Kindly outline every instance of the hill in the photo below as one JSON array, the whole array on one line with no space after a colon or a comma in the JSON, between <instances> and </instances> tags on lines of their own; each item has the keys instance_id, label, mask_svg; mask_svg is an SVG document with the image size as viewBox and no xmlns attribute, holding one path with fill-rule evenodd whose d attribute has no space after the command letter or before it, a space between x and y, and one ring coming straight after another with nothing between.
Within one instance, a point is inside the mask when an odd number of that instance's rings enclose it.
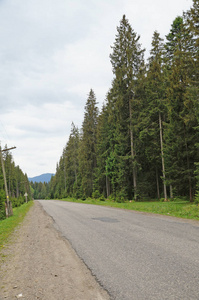
<instances>
[{"instance_id":1,"label":"hill","mask_svg":"<svg viewBox=\"0 0 199 300\"><path fill-rule=\"evenodd\" d=\"M48 182L52 179L50 178L55 174L51 173L44 173L46 174L42 174L28 179L30 180L28 181L36 182L40 182L45 183L43 182Z\"/></svg>"}]
</instances>

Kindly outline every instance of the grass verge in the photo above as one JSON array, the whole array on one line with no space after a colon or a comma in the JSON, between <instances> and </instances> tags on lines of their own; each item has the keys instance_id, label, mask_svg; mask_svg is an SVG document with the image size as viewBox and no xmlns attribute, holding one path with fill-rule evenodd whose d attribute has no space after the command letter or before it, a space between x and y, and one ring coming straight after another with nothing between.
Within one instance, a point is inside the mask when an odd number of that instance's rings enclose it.
<instances>
[{"instance_id":1,"label":"grass verge","mask_svg":"<svg viewBox=\"0 0 199 300\"><path fill-rule=\"evenodd\" d=\"M119 203L107 200L105 201L101 201L94 199L88 199L84 201L82 200L77 200L72 198L68 198L66 199L62 199L60 200L65 201L83 203L101 205L125 209L146 212L153 213L157 214L168 215L176 217L199 220L199 206L195 204L193 204L187 201L179 201L181 200L176 201L162 202L157 201L143 202L138 202L130 201L122 203Z\"/></svg>"},{"instance_id":2,"label":"grass verge","mask_svg":"<svg viewBox=\"0 0 199 300\"><path fill-rule=\"evenodd\" d=\"M10 235L14 230L23 220L26 214L30 208L33 204L33 201L31 201L26 204L26 203L19 207L13 209L13 216L10 217L4 220L0 221L0 251L4 246L6 242L7 242Z\"/></svg>"}]
</instances>

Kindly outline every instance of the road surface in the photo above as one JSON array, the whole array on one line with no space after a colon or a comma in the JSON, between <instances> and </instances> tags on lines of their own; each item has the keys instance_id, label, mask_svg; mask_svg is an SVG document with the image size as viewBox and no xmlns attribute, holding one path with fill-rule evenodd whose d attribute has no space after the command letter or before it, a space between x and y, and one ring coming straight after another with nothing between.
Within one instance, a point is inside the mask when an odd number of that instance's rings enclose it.
<instances>
[{"instance_id":1,"label":"road surface","mask_svg":"<svg viewBox=\"0 0 199 300\"><path fill-rule=\"evenodd\" d=\"M157 215L147 214L99 206L49 200L51 201L39 200L45 210L54 220L56 227L69 242L100 283L111 295L111 299L122 300L133 300L152 299L156 300L173 299L199 300L199 222L185 220Z\"/></svg>"},{"instance_id":2,"label":"road surface","mask_svg":"<svg viewBox=\"0 0 199 300\"><path fill-rule=\"evenodd\" d=\"M13 234L9 237L9 241L4 247L0 249L0 300L6 299L9 300L19 299L32 300L110 300L108 293L99 285L94 277L85 265L79 258L70 244L54 227L53 219L45 212L39 202L35 201L21 225L16 228Z\"/></svg>"}]
</instances>

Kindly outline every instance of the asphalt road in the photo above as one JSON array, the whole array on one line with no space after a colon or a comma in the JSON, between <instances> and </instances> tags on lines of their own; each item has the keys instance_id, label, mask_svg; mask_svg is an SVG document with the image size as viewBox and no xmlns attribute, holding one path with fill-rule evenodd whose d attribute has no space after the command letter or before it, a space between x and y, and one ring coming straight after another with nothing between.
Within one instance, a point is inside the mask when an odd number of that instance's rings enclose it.
<instances>
[{"instance_id":1,"label":"asphalt road","mask_svg":"<svg viewBox=\"0 0 199 300\"><path fill-rule=\"evenodd\" d=\"M79 256L85 263L96 277L101 284L111 295L111 299L124 300L140 300L147 299L162 300L166 299L173 300L199 300L199 222L191 222L184 220L175 218L139 213L123 210L99 206L56 201L39 200L42 205L48 214L53 217L56 227L71 244Z\"/></svg>"}]
</instances>

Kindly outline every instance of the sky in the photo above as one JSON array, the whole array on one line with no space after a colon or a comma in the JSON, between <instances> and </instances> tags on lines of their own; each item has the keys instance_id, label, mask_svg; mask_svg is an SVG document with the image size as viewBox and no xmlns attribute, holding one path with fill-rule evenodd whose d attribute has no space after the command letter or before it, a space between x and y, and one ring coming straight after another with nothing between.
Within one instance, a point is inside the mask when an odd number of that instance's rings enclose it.
<instances>
[{"instance_id":1,"label":"sky","mask_svg":"<svg viewBox=\"0 0 199 300\"><path fill-rule=\"evenodd\" d=\"M94 90L100 110L110 88L113 77L109 55L110 55L120 21L125 14L134 31L139 35L142 48L146 49L145 59L149 55L153 33L156 29L163 39L169 32L174 19L192 6L192 0L95 0L0 0L0 140L2 148L7 144L8 148L16 146L12 153L15 164L20 166L23 172L32 177L45 173L55 173L57 164L70 135L72 122L81 129L84 116L84 108L90 89Z\"/></svg>"}]
</instances>

